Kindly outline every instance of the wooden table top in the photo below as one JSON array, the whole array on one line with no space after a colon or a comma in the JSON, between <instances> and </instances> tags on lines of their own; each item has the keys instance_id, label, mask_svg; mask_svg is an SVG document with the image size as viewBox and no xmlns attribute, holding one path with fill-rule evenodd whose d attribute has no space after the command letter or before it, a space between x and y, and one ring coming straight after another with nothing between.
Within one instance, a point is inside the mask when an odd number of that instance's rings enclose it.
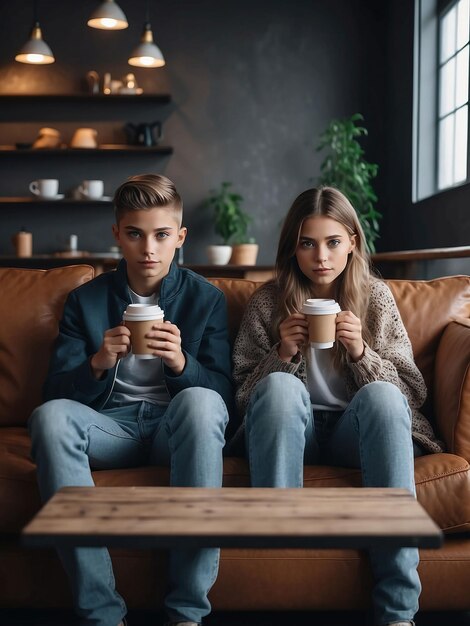
<instances>
[{"instance_id":1,"label":"wooden table top","mask_svg":"<svg viewBox=\"0 0 470 626\"><path fill-rule=\"evenodd\" d=\"M373 546L414 546L436 548L442 544L442 533L417 501L406 490L370 488L309 488L299 489L135 487L67 487L55 494L23 531L23 543L28 546L99 546L103 545L140 548L163 547L211 547L308 548L369 548Z\"/></svg>"}]
</instances>

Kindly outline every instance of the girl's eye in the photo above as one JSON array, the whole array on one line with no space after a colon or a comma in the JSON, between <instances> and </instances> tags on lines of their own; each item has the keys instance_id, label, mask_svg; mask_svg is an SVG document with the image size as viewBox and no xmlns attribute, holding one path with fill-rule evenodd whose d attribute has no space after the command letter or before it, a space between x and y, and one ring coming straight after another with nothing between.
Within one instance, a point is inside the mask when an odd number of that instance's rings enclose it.
<instances>
[{"instance_id":1,"label":"girl's eye","mask_svg":"<svg viewBox=\"0 0 470 626\"><path fill-rule=\"evenodd\" d=\"M134 239L136 239L140 237L140 235L139 231L128 231L128 234L129 238Z\"/></svg>"},{"instance_id":2,"label":"girl's eye","mask_svg":"<svg viewBox=\"0 0 470 626\"><path fill-rule=\"evenodd\" d=\"M333 239L329 241L330 248L331 247L335 247L339 245L341 243L340 240L336 239Z\"/></svg>"},{"instance_id":3,"label":"girl's eye","mask_svg":"<svg viewBox=\"0 0 470 626\"><path fill-rule=\"evenodd\" d=\"M301 244L300 244L302 248L307 248L305 249L311 248L315 245L314 244L312 241L311 241L306 240L302 241Z\"/></svg>"},{"instance_id":4,"label":"girl's eye","mask_svg":"<svg viewBox=\"0 0 470 626\"><path fill-rule=\"evenodd\" d=\"M163 239L168 237L169 235L169 233L163 231L158 233L157 232L156 238L159 239Z\"/></svg>"}]
</instances>

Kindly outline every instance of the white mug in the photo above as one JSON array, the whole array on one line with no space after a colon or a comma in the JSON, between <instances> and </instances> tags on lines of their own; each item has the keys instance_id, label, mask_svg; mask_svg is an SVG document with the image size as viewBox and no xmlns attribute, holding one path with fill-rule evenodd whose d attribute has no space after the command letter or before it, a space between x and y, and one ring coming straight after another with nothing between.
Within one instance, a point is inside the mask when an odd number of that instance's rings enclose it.
<instances>
[{"instance_id":1,"label":"white mug","mask_svg":"<svg viewBox=\"0 0 470 626\"><path fill-rule=\"evenodd\" d=\"M103 197L104 184L102 180L84 180L80 185L78 189L81 194L89 198L96 199Z\"/></svg>"},{"instance_id":2,"label":"white mug","mask_svg":"<svg viewBox=\"0 0 470 626\"><path fill-rule=\"evenodd\" d=\"M59 183L58 179L40 179L31 182L29 186L30 191L35 195L40 196L46 198L52 198L57 196L59 187Z\"/></svg>"}]
</instances>

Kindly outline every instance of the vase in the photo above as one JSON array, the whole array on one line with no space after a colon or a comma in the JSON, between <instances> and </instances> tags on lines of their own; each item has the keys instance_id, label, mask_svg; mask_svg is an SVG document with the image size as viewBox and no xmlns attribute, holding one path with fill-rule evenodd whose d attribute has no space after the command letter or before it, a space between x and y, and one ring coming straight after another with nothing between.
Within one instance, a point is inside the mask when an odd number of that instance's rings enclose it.
<instances>
[{"instance_id":1,"label":"vase","mask_svg":"<svg viewBox=\"0 0 470 626\"><path fill-rule=\"evenodd\" d=\"M215 265L225 265L229 262L232 252L232 247L228 245L209 245L206 249L207 256L210 264Z\"/></svg>"}]
</instances>

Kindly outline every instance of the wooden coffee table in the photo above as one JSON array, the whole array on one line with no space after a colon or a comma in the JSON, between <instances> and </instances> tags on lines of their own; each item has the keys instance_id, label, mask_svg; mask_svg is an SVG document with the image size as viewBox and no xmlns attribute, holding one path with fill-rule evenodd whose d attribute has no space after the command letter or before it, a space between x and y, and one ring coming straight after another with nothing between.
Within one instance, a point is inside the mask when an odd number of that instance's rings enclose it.
<instances>
[{"instance_id":1,"label":"wooden coffee table","mask_svg":"<svg viewBox=\"0 0 470 626\"><path fill-rule=\"evenodd\" d=\"M443 542L442 532L407 490L374 488L305 488L301 489L247 488L105 487L70 487L59 490L23 530L23 543L27 546L115 546L141 548L166 547L345 548L358 548L411 546L437 549Z\"/></svg>"}]
</instances>

